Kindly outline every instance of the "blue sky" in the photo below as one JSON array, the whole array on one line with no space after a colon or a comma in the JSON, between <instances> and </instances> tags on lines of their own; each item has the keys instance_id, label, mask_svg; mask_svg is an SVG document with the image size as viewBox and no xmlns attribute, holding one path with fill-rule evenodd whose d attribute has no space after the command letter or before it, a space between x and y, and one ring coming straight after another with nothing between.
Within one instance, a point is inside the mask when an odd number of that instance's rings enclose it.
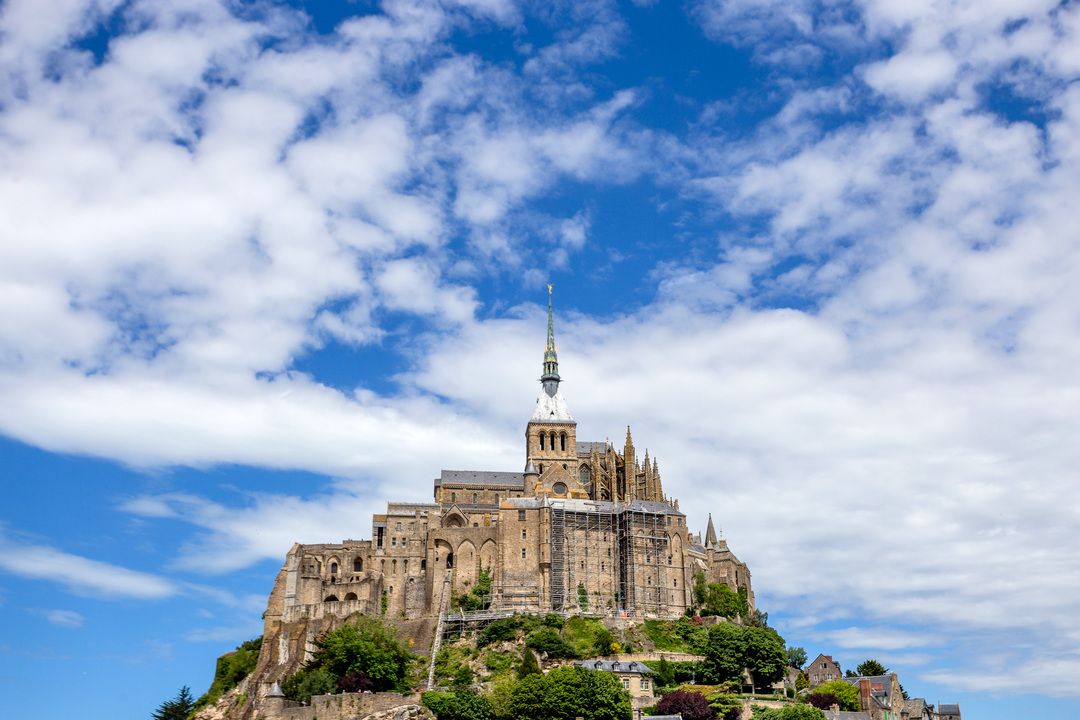
<instances>
[{"instance_id":1,"label":"blue sky","mask_svg":"<svg viewBox=\"0 0 1080 720\"><path fill-rule=\"evenodd\" d=\"M1080 259L1075 206L1080 188L1080 7L1062 1L756 0L517 2L494 0L276 3L211 0L9 0L0 7L0 660L0 688L13 718L144 717L185 683L202 693L219 654L258 634L265 597L289 544L368 536L370 517L387 499L426 500L440 468L514 469L522 465L521 433L535 397L543 343L544 283L555 283L564 392L585 439L621 438L626 423L659 460L666 484L700 531L709 510L752 571L759 604L789 641L851 665L872 656L898 671L907 690L932 702L960 701L967 717L1070 716L1080 673L1080 485Z\"/></svg>"}]
</instances>

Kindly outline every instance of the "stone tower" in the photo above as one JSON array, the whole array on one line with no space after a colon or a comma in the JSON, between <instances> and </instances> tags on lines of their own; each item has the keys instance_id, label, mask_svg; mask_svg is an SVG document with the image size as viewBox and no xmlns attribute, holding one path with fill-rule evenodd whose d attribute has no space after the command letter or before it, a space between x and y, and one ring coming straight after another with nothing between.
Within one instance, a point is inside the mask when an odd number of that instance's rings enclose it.
<instances>
[{"instance_id":1,"label":"stone tower","mask_svg":"<svg viewBox=\"0 0 1080 720\"><path fill-rule=\"evenodd\" d=\"M561 378L559 374L557 352L554 338L552 296L552 285L548 284L548 297L547 337L543 363L543 372L540 379L541 389L534 411L526 427L526 447L527 465L535 469L535 474L531 473L532 487L525 489L535 495L543 494L570 497L586 497L585 489L579 483L576 432L577 426L560 392Z\"/></svg>"}]
</instances>

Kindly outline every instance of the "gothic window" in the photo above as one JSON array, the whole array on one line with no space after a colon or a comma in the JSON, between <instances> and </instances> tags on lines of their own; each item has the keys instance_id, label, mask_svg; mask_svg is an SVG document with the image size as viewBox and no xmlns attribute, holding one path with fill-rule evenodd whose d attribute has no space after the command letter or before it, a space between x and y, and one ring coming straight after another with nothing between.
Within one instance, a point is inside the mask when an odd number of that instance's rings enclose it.
<instances>
[{"instance_id":1,"label":"gothic window","mask_svg":"<svg viewBox=\"0 0 1080 720\"><path fill-rule=\"evenodd\" d=\"M397 573L397 561L396 559L392 561L392 574L396 575Z\"/></svg>"},{"instance_id":2,"label":"gothic window","mask_svg":"<svg viewBox=\"0 0 1080 720\"><path fill-rule=\"evenodd\" d=\"M566 449L566 440L567 438L566 433L560 433L560 449L564 452Z\"/></svg>"},{"instance_id":3,"label":"gothic window","mask_svg":"<svg viewBox=\"0 0 1080 720\"><path fill-rule=\"evenodd\" d=\"M583 464L580 468L579 473L579 479L582 485L587 489L591 486L591 471L588 465Z\"/></svg>"},{"instance_id":4,"label":"gothic window","mask_svg":"<svg viewBox=\"0 0 1080 720\"><path fill-rule=\"evenodd\" d=\"M550 447L551 451L555 449L556 441L556 435L553 430L549 435Z\"/></svg>"},{"instance_id":5,"label":"gothic window","mask_svg":"<svg viewBox=\"0 0 1080 720\"><path fill-rule=\"evenodd\" d=\"M354 572L361 572L363 569L363 563L361 558L354 558L353 569Z\"/></svg>"}]
</instances>

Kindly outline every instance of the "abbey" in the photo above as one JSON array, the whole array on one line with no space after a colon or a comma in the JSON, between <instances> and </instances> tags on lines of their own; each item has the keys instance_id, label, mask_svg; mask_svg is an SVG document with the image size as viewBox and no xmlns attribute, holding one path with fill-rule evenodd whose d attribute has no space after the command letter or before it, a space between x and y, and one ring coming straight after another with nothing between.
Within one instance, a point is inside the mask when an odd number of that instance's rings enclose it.
<instances>
[{"instance_id":1,"label":"abbey","mask_svg":"<svg viewBox=\"0 0 1080 720\"><path fill-rule=\"evenodd\" d=\"M389 503L385 513L373 516L371 540L346 540L338 544L293 545L278 578L266 616L269 623L346 616L356 612L411 617L437 614L449 596L467 592L485 571L491 578L490 609L541 612L580 612L637 617L673 617L690 607L695 574L703 573L707 581L744 589L752 609L751 573L716 535L710 516L705 538L691 533L677 501L665 495L657 458L639 457L627 427L624 445L578 440L575 421L561 393L549 287L548 324L539 398L524 431L525 460L522 472L445 470L434 480L434 503Z\"/></svg>"}]
</instances>

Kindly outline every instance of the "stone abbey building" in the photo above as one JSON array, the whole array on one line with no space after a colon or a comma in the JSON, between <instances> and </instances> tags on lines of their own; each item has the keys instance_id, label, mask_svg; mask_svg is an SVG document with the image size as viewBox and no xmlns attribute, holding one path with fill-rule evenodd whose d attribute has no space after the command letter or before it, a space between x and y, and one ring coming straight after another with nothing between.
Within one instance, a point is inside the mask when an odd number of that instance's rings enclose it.
<instances>
[{"instance_id":1,"label":"stone abbey building","mask_svg":"<svg viewBox=\"0 0 1080 720\"><path fill-rule=\"evenodd\" d=\"M623 447L577 439L575 422L560 391L549 287L548 327L539 398L525 429L525 460L522 472L445 470L434 481L434 503L389 503L384 514L374 515L370 540L346 540L338 544L293 545L276 582L267 613L267 621L290 622L345 616L357 612L413 617L438 614L444 595L468 592L484 569L492 577L491 609L539 612L581 612L638 617L668 617L680 615L692 604L693 576L702 571L709 582L724 582L734 589L744 587L753 608L750 571L715 533L710 515L706 538L691 533L677 501L665 495L656 458L638 456L628 427Z\"/></svg>"}]
</instances>

